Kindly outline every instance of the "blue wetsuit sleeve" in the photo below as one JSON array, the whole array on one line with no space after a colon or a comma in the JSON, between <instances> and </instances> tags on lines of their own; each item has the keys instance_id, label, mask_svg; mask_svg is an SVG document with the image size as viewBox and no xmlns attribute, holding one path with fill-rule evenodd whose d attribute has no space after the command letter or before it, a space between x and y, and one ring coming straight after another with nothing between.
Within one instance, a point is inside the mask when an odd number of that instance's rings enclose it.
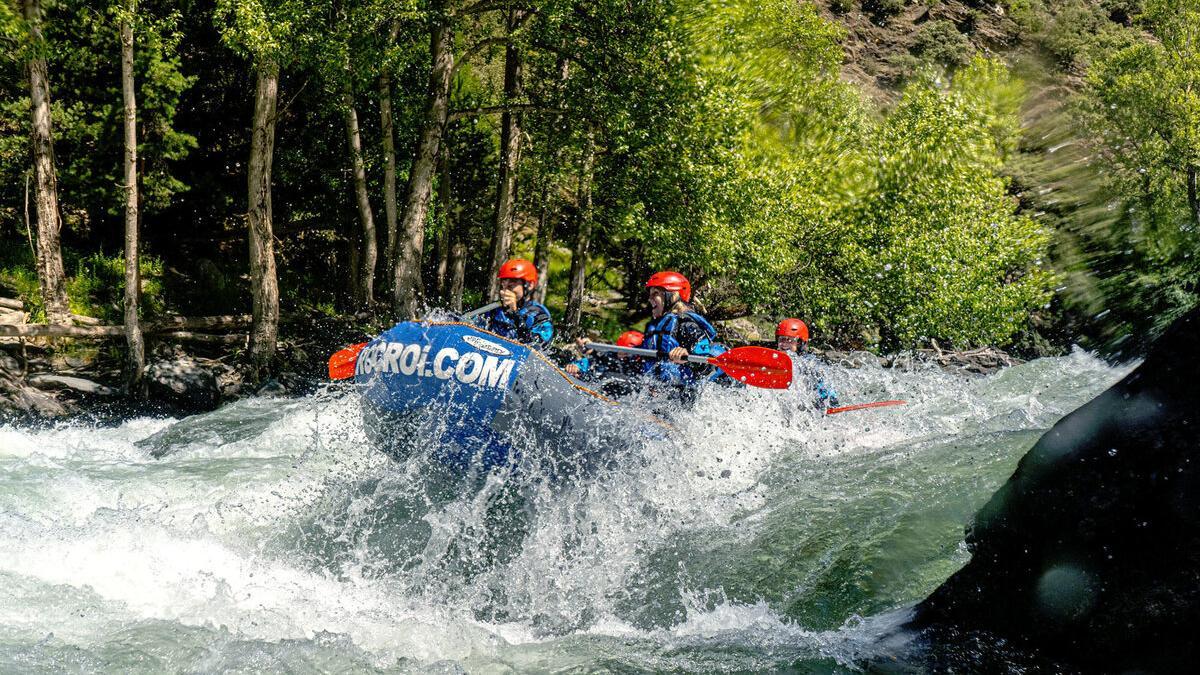
<instances>
[{"instance_id":1,"label":"blue wetsuit sleeve","mask_svg":"<svg viewBox=\"0 0 1200 675\"><path fill-rule=\"evenodd\" d=\"M836 407L839 403L837 392L823 380L818 378L815 383L814 387L819 403L824 407Z\"/></svg>"},{"instance_id":2,"label":"blue wetsuit sleeve","mask_svg":"<svg viewBox=\"0 0 1200 675\"><path fill-rule=\"evenodd\" d=\"M553 324L548 316L545 319L533 325L530 330L531 336L530 345L540 350L548 348L554 336L554 331Z\"/></svg>"},{"instance_id":3,"label":"blue wetsuit sleeve","mask_svg":"<svg viewBox=\"0 0 1200 675\"><path fill-rule=\"evenodd\" d=\"M583 356L571 362L574 365L578 368L581 374L588 373L591 369L591 361L587 356Z\"/></svg>"},{"instance_id":4,"label":"blue wetsuit sleeve","mask_svg":"<svg viewBox=\"0 0 1200 675\"><path fill-rule=\"evenodd\" d=\"M554 337L554 328L550 315L543 309L539 307L536 310L525 314L521 341L540 351L547 349Z\"/></svg>"}]
</instances>

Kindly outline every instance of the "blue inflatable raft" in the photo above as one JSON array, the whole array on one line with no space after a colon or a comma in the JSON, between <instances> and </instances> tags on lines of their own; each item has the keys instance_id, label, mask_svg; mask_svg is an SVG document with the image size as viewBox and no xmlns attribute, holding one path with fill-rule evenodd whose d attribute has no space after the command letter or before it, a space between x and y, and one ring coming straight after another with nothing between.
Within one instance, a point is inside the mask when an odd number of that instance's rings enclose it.
<instances>
[{"instance_id":1,"label":"blue inflatable raft","mask_svg":"<svg viewBox=\"0 0 1200 675\"><path fill-rule=\"evenodd\" d=\"M614 452L645 440L664 437L668 426L657 419L619 405L567 375L540 352L477 327L456 321L402 322L369 343L358 356L354 380L362 386L365 427L373 445L398 460L428 449L436 460L464 472L477 468L484 471L528 460L551 464L553 473L576 473L611 458Z\"/></svg>"}]
</instances>

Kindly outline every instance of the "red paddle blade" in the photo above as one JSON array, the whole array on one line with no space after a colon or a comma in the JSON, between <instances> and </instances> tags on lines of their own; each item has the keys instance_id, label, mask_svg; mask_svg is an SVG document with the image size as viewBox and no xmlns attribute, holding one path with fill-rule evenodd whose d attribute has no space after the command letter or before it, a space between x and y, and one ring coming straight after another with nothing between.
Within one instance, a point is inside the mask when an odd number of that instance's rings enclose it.
<instances>
[{"instance_id":1,"label":"red paddle blade","mask_svg":"<svg viewBox=\"0 0 1200 675\"><path fill-rule=\"evenodd\" d=\"M752 386L773 389L785 389L790 386L792 379L792 362L786 353L778 350L756 346L746 346L732 349L708 359L708 363L719 368L732 378Z\"/></svg>"},{"instance_id":2,"label":"red paddle blade","mask_svg":"<svg viewBox=\"0 0 1200 675\"><path fill-rule=\"evenodd\" d=\"M341 350L335 353L330 357L328 366L329 370L329 377L334 380L348 379L354 376L358 356L367 343L356 344Z\"/></svg>"},{"instance_id":3,"label":"red paddle blade","mask_svg":"<svg viewBox=\"0 0 1200 675\"><path fill-rule=\"evenodd\" d=\"M887 407L907 404L905 400L889 400L858 404L844 406L826 409L825 414L836 414L851 411L872 408Z\"/></svg>"}]
</instances>

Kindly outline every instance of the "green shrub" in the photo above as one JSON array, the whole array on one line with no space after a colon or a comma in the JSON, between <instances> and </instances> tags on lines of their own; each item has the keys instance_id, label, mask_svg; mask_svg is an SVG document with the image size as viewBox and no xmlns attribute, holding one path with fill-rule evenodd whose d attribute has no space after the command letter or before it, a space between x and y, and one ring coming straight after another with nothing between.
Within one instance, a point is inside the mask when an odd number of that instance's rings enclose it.
<instances>
[{"instance_id":1,"label":"green shrub","mask_svg":"<svg viewBox=\"0 0 1200 675\"><path fill-rule=\"evenodd\" d=\"M969 62L974 53L975 49L967 37L960 32L953 22L945 20L935 20L923 24L917 32L912 49L913 53L919 56L922 61L951 68L962 66Z\"/></svg>"},{"instance_id":2,"label":"green shrub","mask_svg":"<svg viewBox=\"0 0 1200 675\"><path fill-rule=\"evenodd\" d=\"M79 259L75 265L75 274L68 278L67 290L73 313L95 317L106 323L120 324L123 320L124 292L125 288L123 255L110 257L99 252ZM163 266L161 259L143 255L140 260L141 286L141 317L148 318L165 313L162 282Z\"/></svg>"},{"instance_id":3,"label":"green shrub","mask_svg":"<svg viewBox=\"0 0 1200 675\"><path fill-rule=\"evenodd\" d=\"M907 0L862 0L862 7L863 11L870 15L873 21L877 24L881 25L885 24L902 11L907 4Z\"/></svg>"}]
</instances>

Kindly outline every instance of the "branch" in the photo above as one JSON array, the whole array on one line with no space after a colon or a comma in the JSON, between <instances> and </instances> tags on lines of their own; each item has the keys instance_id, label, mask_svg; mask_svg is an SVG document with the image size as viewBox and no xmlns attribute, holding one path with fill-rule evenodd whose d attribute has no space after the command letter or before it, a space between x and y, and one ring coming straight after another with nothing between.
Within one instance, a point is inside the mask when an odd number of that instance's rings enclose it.
<instances>
[{"instance_id":1,"label":"branch","mask_svg":"<svg viewBox=\"0 0 1200 675\"><path fill-rule=\"evenodd\" d=\"M463 8L451 15L455 17L484 13L497 10L514 9L519 9L532 10L532 8L527 6L517 6L510 0L479 0L478 2Z\"/></svg>"},{"instance_id":2,"label":"branch","mask_svg":"<svg viewBox=\"0 0 1200 675\"><path fill-rule=\"evenodd\" d=\"M535 104L512 104L508 105L490 106L454 111L449 114L449 121L456 121L468 117L480 115L487 115L500 113L530 111L544 112L561 114L567 112L566 110L557 108L550 108Z\"/></svg>"},{"instance_id":3,"label":"branch","mask_svg":"<svg viewBox=\"0 0 1200 675\"><path fill-rule=\"evenodd\" d=\"M454 73L475 54L489 47L497 45L507 45L509 41L509 36L495 36L484 39L465 50L462 54L456 61L453 67Z\"/></svg>"}]
</instances>

